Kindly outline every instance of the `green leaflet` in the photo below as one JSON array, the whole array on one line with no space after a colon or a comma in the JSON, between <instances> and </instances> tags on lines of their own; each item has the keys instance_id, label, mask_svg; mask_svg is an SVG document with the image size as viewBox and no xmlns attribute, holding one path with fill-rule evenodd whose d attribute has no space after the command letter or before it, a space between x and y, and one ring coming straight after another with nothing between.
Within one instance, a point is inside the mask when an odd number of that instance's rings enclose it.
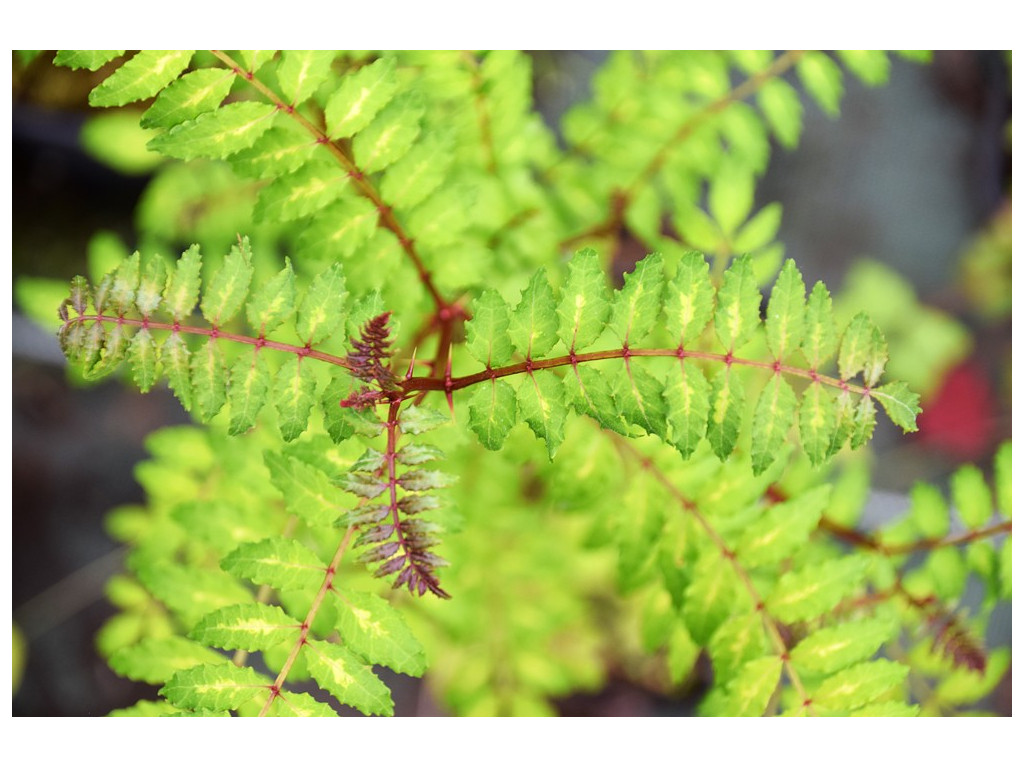
<instances>
[{"instance_id":1,"label":"green leaflet","mask_svg":"<svg viewBox=\"0 0 1024 768\"><path fill-rule=\"evenodd\" d=\"M133 379L141 392L145 393L149 391L157 381L159 377L159 359L158 352L154 338L147 328L140 328L132 338L129 348L128 357L132 364Z\"/></svg>"},{"instance_id":2,"label":"green leaflet","mask_svg":"<svg viewBox=\"0 0 1024 768\"><path fill-rule=\"evenodd\" d=\"M326 575L327 567L313 551L294 539L272 538L260 541L243 543L221 560L221 567L236 577L247 579L256 584L264 584L279 590L300 590L311 592L320 588ZM279 477L277 481L290 488L295 480L290 476L283 479Z\"/></svg>"},{"instance_id":3,"label":"green leaflet","mask_svg":"<svg viewBox=\"0 0 1024 768\"><path fill-rule=\"evenodd\" d=\"M340 264L335 263L314 278L298 309L296 324L296 332L299 340L309 345L317 344L329 337L345 319L344 309L348 295L345 289L345 280Z\"/></svg>"},{"instance_id":4,"label":"green leaflet","mask_svg":"<svg viewBox=\"0 0 1024 768\"><path fill-rule=\"evenodd\" d=\"M139 278L140 254L136 251L132 256L120 262L113 274L113 281L110 293L110 300L117 314L125 314L134 310L135 297L138 288Z\"/></svg>"},{"instance_id":5,"label":"green leaflet","mask_svg":"<svg viewBox=\"0 0 1024 768\"><path fill-rule=\"evenodd\" d=\"M509 309L503 298L494 289L485 289L483 293L471 304L472 319L466 323L466 346L470 353L481 363L490 368L498 367L508 362L512 354L512 342L508 331L510 324Z\"/></svg>"},{"instance_id":6,"label":"green leaflet","mask_svg":"<svg viewBox=\"0 0 1024 768\"><path fill-rule=\"evenodd\" d=\"M665 524L665 510L669 505L663 489L650 481L638 481L630 484L620 503L615 508L612 514L614 525L614 542L619 553L616 572L619 589L625 593L639 587L650 579L649 573L654 563L653 555Z\"/></svg>"},{"instance_id":7,"label":"green leaflet","mask_svg":"<svg viewBox=\"0 0 1024 768\"><path fill-rule=\"evenodd\" d=\"M930 580L935 595L942 600L953 600L963 593L968 575L967 565L964 558L963 553L951 547L944 547L930 552L926 559L923 571Z\"/></svg>"},{"instance_id":8,"label":"green leaflet","mask_svg":"<svg viewBox=\"0 0 1024 768\"><path fill-rule=\"evenodd\" d=\"M841 671L824 681L812 695L814 704L826 711L845 710L854 709L874 701L902 683L907 676L909 669L903 664L883 659L861 663Z\"/></svg>"},{"instance_id":9,"label":"green leaflet","mask_svg":"<svg viewBox=\"0 0 1024 768\"><path fill-rule=\"evenodd\" d=\"M149 637L132 646L119 649L108 660L111 669L120 676L154 685L165 683L178 671L188 669L201 664L228 664L229 659L194 641L181 636L176 635L165 637Z\"/></svg>"},{"instance_id":10,"label":"green leaflet","mask_svg":"<svg viewBox=\"0 0 1024 768\"><path fill-rule=\"evenodd\" d=\"M312 526L331 526L349 505L349 500L341 489L335 486L324 472L295 458L289 458L268 451L264 457L273 484L283 494L287 510Z\"/></svg>"},{"instance_id":11,"label":"green leaflet","mask_svg":"<svg viewBox=\"0 0 1024 768\"><path fill-rule=\"evenodd\" d=\"M725 367L719 371L711 383L710 409L707 430L707 439L716 455L723 460L731 454L738 438L741 424L743 407L745 396L742 383L736 375L735 370L730 367Z\"/></svg>"},{"instance_id":12,"label":"green leaflet","mask_svg":"<svg viewBox=\"0 0 1024 768\"><path fill-rule=\"evenodd\" d=\"M399 86L394 58L382 58L344 78L340 86L327 101L325 109L325 119L328 135L334 139L351 137L366 127L395 94Z\"/></svg>"},{"instance_id":13,"label":"green leaflet","mask_svg":"<svg viewBox=\"0 0 1024 768\"><path fill-rule=\"evenodd\" d=\"M167 377L169 385L176 396L186 411L192 411L193 397L189 361L190 354L187 344L180 333L172 333L166 339L161 349L160 359Z\"/></svg>"},{"instance_id":14,"label":"green leaflet","mask_svg":"<svg viewBox=\"0 0 1024 768\"><path fill-rule=\"evenodd\" d=\"M177 672L158 692L173 705L184 709L231 710L236 709L258 695L269 694L270 680L248 667L236 667L230 664L205 664Z\"/></svg>"},{"instance_id":15,"label":"green leaflet","mask_svg":"<svg viewBox=\"0 0 1024 768\"><path fill-rule=\"evenodd\" d=\"M291 317L295 310L296 295L295 278L290 261L286 256L285 267L275 277L253 293L246 306L246 314L249 325L262 336L272 331Z\"/></svg>"},{"instance_id":16,"label":"green leaflet","mask_svg":"<svg viewBox=\"0 0 1024 768\"><path fill-rule=\"evenodd\" d=\"M139 313L144 317L149 317L159 306L163 299L162 294L167 282L167 267L162 258L154 254L149 256L143 256L141 260L138 289L135 296L135 305Z\"/></svg>"},{"instance_id":17,"label":"green leaflet","mask_svg":"<svg viewBox=\"0 0 1024 768\"><path fill-rule=\"evenodd\" d=\"M917 529L924 537L938 539L948 535L950 527L950 511L940 491L932 485L922 482L917 482L911 490L910 497L910 517Z\"/></svg>"},{"instance_id":18,"label":"green leaflet","mask_svg":"<svg viewBox=\"0 0 1024 768\"><path fill-rule=\"evenodd\" d=\"M997 507L1000 513L1008 520L1012 518L1012 444L1008 441L1001 444L996 453L993 461L994 473L994 490Z\"/></svg>"},{"instance_id":19,"label":"green leaflet","mask_svg":"<svg viewBox=\"0 0 1024 768\"><path fill-rule=\"evenodd\" d=\"M760 313L761 295L758 289L751 259L747 255L736 259L723 276L723 281L717 295L717 303L714 316L715 330L720 340L727 350L734 351L750 339L760 323Z\"/></svg>"},{"instance_id":20,"label":"green leaflet","mask_svg":"<svg viewBox=\"0 0 1024 768\"><path fill-rule=\"evenodd\" d=\"M528 286L522 293L520 301L510 318L509 329L509 336L516 350L528 359L540 359L557 343L557 320L554 295L549 284L544 270L540 269L535 273Z\"/></svg>"},{"instance_id":21,"label":"green leaflet","mask_svg":"<svg viewBox=\"0 0 1024 768\"><path fill-rule=\"evenodd\" d=\"M451 423L450 416L434 409L412 405L403 409L399 417L399 425L401 432L409 434L421 434Z\"/></svg>"},{"instance_id":22,"label":"green leaflet","mask_svg":"<svg viewBox=\"0 0 1024 768\"><path fill-rule=\"evenodd\" d=\"M714 291L709 274L709 266L703 255L696 252L688 252L682 258L678 266L676 274L668 286L665 307L667 322L666 328L671 338L679 338L679 345L685 348L698 340L712 317L714 305Z\"/></svg>"},{"instance_id":23,"label":"green leaflet","mask_svg":"<svg viewBox=\"0 0 1024 768\"><path fill-rule=\"evenodd\" d=\"M335 593L335 604L337 608L337 627L346 647L363 656L368 662L386 666L400 673L416 676L422 675L426 671L427 665L423 648L408 628L400 612L381 597L369 593L344 590Z\"/></svg>"},{"instance_id":24,"label":"green leaflet","mask_svg":"<svg viewBox=\"0 0 1024 768\"><path fill-rule=\"evenodd\" d=\"M768 246L777 235L781 223L782 209L779 203L772 203L765 206L754 215L739 231L733 240L732 246L733 252L744 253L758 251Z\"/></svg>"},{"instance_id":25,"label":"green leaflet","mask_svg":"<svg viewBox=\"0 0 1024 768\"><path fill-rule=\"evenodd\" d=\"M892 382L871 390L872 395L881 404L892 421L906 432L917 432L916 417L921 411L919 404L920 397L911 391L904 382Z\"/></svg>"},{"instance_id":26,"label":"green leaflet","mask_svg":"<svg viewBox=\"0 0 1024 768\"><path fill-rule=\"evenodd\" d=\"M268 714L272 716L287 717L336 717L337 713L328 704L318 701L306 693L287 691L279 694L273 701Z\"/></svg>"},{"instance_id":27,"label":"green leaflet","mask_svg":"<svg viewBox=\"0 0 1024 768\"><path fill-rule=\"evenodd\" d=\"M201 257L198 245L193 245L183 253L168 281L167 287L164 293L164 304L173 319L179 321L184 320L192 313L198 300L201 280Z\"/></svg>"},{"instance_id":28,"label":"green leaflet","mask_svg":"<svg viewBox=\"0 0 1024 768\"><path fill-rule=\"evenodd\" d=\"M238 50L239 58L244 68L249 72L254 73L258 70L265 64L273 59L278 52L275 50Z\"/></svg>"},{"instance_id":29,"label":"green leaflet","mask_svg":"<svg viewBox=\"0 0 1024 768\"><path fill-rule=\"evenodd\" d=\"M968 529L980 528L990 521L993 513L991 493L981 471L974 465L964 465L955 472L950 481L951 498L960 518Z\"/></svg>"},{"instance_id":30,"label":"green leaflet","mask_svg":"<svg viewBox=\"0 0 1024 768\"><path fill-rule=\"evenodd\" d=\"M510 430L515 426L517 401L515 390L504 379L497 379L490 382L490 387L485 383L475 388L469 400L469 426L478 437L483 445L490 450L497 450L501 448Z\"/></svg>"},{"instance_id":31,"label":"green leaflet","mask_svg":"<svg viewBox=\"0 0 1024 768\"><path fill-rule=\"evenodd\" d=\"M801 274L791 258L785 264L771 292L765 323L766 338L770 350L777 360L782 360L787 352L798 348L803 338L806 288Z\"/></svg>"},{"instance_id":32,"label":"green leaflet","mask_svg":"<svg viewBox=\"0 0 1024 768\"><path fill-rule=\"evenodd\" d=\"M62 66L77 70L84 68L90 71L95 71L107 63L124 54L125 50L61 50L56 53L53 62L56 66Z\"/></svg>"},{"instance_id":33,"label":"green leaflet","mask_svg":"<svg viewBox=\"0 0 1024 768\"><path fill-rule=\"evenodd\" d=\"M801 347L810 366L816 370L822 367L834 353L838 340L838 334L832 311L832 302L828 290L820 280L812 290L807 300L804 337Z\"/></svg>"},{"instance_id":34,"label":"green leaflet","mask_svg":"<svg viewBox=\"0 0 1024 768\"><path fill-rule=\"evenodd\" d=\"M272 388L272 398L278 414L278 426L284 441L290 442L300 436L306 429L312 407L316 399L316 374L307 360L301 356L282 364L274 378Z\"/></svg>"},{"instance_id":35,"label":"green leaflet","mask_svg":"<svg viewBox=\"0 0 1024 768\"><path fill-rule=\"evenodd\" d=\"M251 178L272 179L292 173L308 162L318 145L302 127L289 122L271 127L261 134L250 147L233 154L228 160L237 174Z\"/></svg>"},{"instance_id":36,"label":"green leaflet","mask_svg":"<svg viewBox=\"0 0 1024 768\"><path fill-rule=\"evenodd\" d=\"M380 186L381 195L394 209L402 211L410 210L422 202L442 184L453 162L453 141L450 133L427 133L404 156L385 171Z\"/></svg>"},{"instance_id":37,"label":"green leaflet","mask_svg":"<svg viewBox=\"0 0 1024 768\"><path fill-rule=\"evenodd\" d=\"M345 193L349 183L349 177L334 164L325 160L314 160L304 164L293 172L278 176L260 190L259 196L254 212L254 220L262 222L283 222L296 220L314 214L339 198Z\"/></svg>"},{"instance_id":38,"label":"green leaflet","mask_svg":"<svg viewBox=\"0 0 1024 768\"><path fill-rule=\"evenodd\" d=\"M278 606L255 603L248 603L219 609L203 617L189 633L189 637L206 645L231 650L241 649L251 652L269 649L281 643L298 640L301 622L289 616Z\"/></svg>"},{"instance_id":39,"label":"green leaflet","mask_svg":"<svg viewBox=\"0 0 1024 768\"><path fill-rule=\"evenodd\" d=\"M867 565L867 559L861 555L850 555L844 557L806 566L799 570L788 572L781 577L766 602L767 610L777 618L785 622L805 621L821 615L835 606L841 599L857 589Z\"/></svg>"},{"instance_id":40,"label":"green leaflet","mask_svg":"<svg viewBox=\"0 0 1024 768\"><path fill-rule=\"evenodd\" d=\"M769 656L753 660L744 665L727 685L727 695L729 706L726 711L732 716L758 717L763 715L775 690L779 684L782 668L782 661L776 656Z\"/></svg>"},{"instance_id":41,"label":"green leaflet","mask_svg":"<svg viewBox=\"0 0 1024 768\"><path fill-rule=\"evenodd\" d=\"M317 89L331 76L331 66L335 56L335 51L288 50L283 51L276 71L278 82L290 104L295 105L301 103L314 94Z\"/></svg>"},{"instance_id":42,"label":"green leaflet","mask_svg":"<svg viewBox=\"0 0 1024 768\"><path fill-rule=\"evenodd\" d=\"M252 594L228 574L217 570L204 570L199 567L158 562L141 562L136 570L140 581L155 597L163 603L185 624L191 626L204 615L216 609L250 600Z\"/></svg>"},{"instance_id":43,"label":"green leaflet","mask_svg":"<svg viewBox=\"0 0 1024 768\"><path fill-rule=\"evenodd\" d=\"M568 266L569 275L561 295L557 310L559 319L558 334L566 348L575 351L580 351L593 344L603 331L610 307L607 283L597 252L591 249L583 249L575 253Z\"/></svg>"},{"instance_id":44,"label":"green leaflet","mask_svg":"<svg viewBox=\"0 0 1024 768\"><path fill-rule=\"evenodd\" d=\"M518 415L526 422L537 437L544 440L547 447L549 459L553 460L556 453L564 438L567 407L564 401L564 388L561 382L554 374L544 371L537 371L523 378L517 390Z\"/></svg>"},{"instance_id":45,"label":"green leaflet","mask_svg":"<svg viewBox=\"0 0 1024 768\"><path fill-rule=\"evenodd\" d=\"M868 85L881 85L889 79L890 63L887 55L884 51L874 50L841 50L837 52L841 61L851 72Z\"/></svg>"},{"instance_id":46,"label":"green leaflet","mask_svg":"<svg viewBox=\"0 0 1024 768\"><path fill-rule=\"evenodd\" d=\"M800 433L803 447L813 465L820 465L834 454L839 447L833 443L833 434L839 421L836 399L830 390L818 382L813 382L805 389L801 403L799 415Z\"/></svg>"},{"instance_id":47,"label":"green leaflet","mask_svg":"<svg viewBox=\"0 0 1024 768\"><path fill-rule=\"evenodd\" d=\"M169 128L197 117L202 114L216 109L227 96L234 80L234 74L221 68L206 68L187 73L168 85L159 95L150 107L141 117L140 124L142 128Z\"/></svg>"},{"instance_id":48,"label":"green leaflet","mask_svg":"<svg viewBox=\"0 0 1024 768\"><path fill-rule=\"evenodd\" d=\"M201 311L208 322L215 326L228 322L237 314L246 298L253 273L253 269L248 238L242 238L240 244L233 247L211 280L204 293L200 305Z\"/></svg>"},{"instance_id":49,"label":"green leaflet","mask_svg":"<svg viewBox=\"0 0 1024 768\"><path fill-rule=\"evenodd\" d=\"M791 149L798 143L802 127L802 117L803 109L798 95L791 85L780 79L773 79L764 84L757 94L757 102L765 116L775 136L784 147Z\"/></svg>"},{"instance_id":50,"label":"green leaflet","mask_svg":"<svg viewBox=\"0 0 1024 768\"><path fill-rule=\"evenodd\" d=\"M748 216L753 206L755 181L753 173L745 163L727 157L710 181L708 195L709 212L725 236L730 237L734 234L739 226Z\"/></svg>"},{"instance_id":51,"label":"green leaflet","mask_svg":"<svg viewBox=\"0 0 1024 768\"><path fill-rule=\"evenodd\" d=\"M865 371L864 380L869 386L875 384L880 377L888 356L887 347L879 330L864 313L858 313L848 325L839 348L838 363L840 377L845 380L853 377L862 371Z\"/></svg>"},{"instance_id":52,"label":"green leaflet","mask_svg":"<svg viewBox=\"0 0 1024 768\"><path fill-rule=\"evenodd\" d=\"M192 160L198 158L223 159L252 146L259 136L272 127L278 111L274 105L247 101L230 103L173 127L163 134L152 139L147 146L152 150L171 157L183 160Z\"/></svg>"},{"instance_id":53,"label":"green leaflet","mask_svg":"<svg viewBox=\"0 0 1024 768\"><path fill-rule=\"evenodd\" d=\"M825 113L831 116L838 116L839 106L843 93L842 71L827 54L817 51L806 51L796 66L798 76L806 89L813 97Z\"/></svg>"},{"instance_id":54,"label":"green leaflet","mask_svg":"<svg viewBox=\"0 0 1024 768\"><path fill-rule=\"evenodd\" d=\"M650 332L656 325L661 309L661 295L663 288L663 264L660 254L652 254L637 263L632 272L625 274L623 288L614 294L608 326L620 340L624 347L637 346Z\"/></svg>"},{"instance_id":55,"label":"green leaflet","mask_svg":"<svg viewBox=\"0 0 1024 768\"><path fill-rule=\"evenodd\" d=\"M664 386L656 377L644 370L638 365L627 362L620 371L611 376L611 390L618 412L625 421L641 428L647 433L665 438L667 434L666 406L663 394Z\"/></svg>"},{"instance_id":56,"label":"green leaflet","mask_svg":"<svg viewBox=\"0 0 1024 768\"><path fill-rule=\"evenodd\" d=\"M831 490L829 486L820 486L809 491L803 492L793 499L773 505L758 519L746 528L736 547L737 558L748 568L778 563L807 544L811 533L815 530L828 503Z\"/></svg>"},{"instance_id":57,"label":"green leaflet","mask_svg":"<svg viewBox=\"0 0 1024 768\"><path fill-rule=\"evenodd\" d=\"M875 405L870 396L865 395L860 397L853 411L853 429L850 439L850 447L854 450L867 443L873 433L876 422ZM848 393L840 393L840 402Z\"/></svg>"},{"instance_id":58,"label":"green leaflet","mask_svg":"<svg viewBox=\"0 0 1024 768\"><path fill-rule=\"evenodd\" d=\"M393 715L393 705L389 690L372 672L368 666L363 663L351 652L343 647L314 639L304 646L304 653L309 671L318 684L342 703L351 706L368 715Z\"/></svg>"},{"instance_id":59,"label":"green leaflet","mask_svg":"<svg viewBox=\"0 0 1024 768\"><path fill-rule=\"evenodd\" d=\"M122 106L132 102L152 97L178 76L188 65L195 51L140 51L89 93L89 105L96 107Z\"/></svg>"},{"instance_id":60,"label":"green leaflet","mask_svg":"<svg viewBox=\"0 0 1024 768\"><path fill-rule=\"evenodd\" d=\"M356 195L349 190L321 210L299 237L300 248L306 253L316 254L316 258L347 259L360 251L368 242L372 245L374 235L385 239L390 233L377 228L381 213L370 200ZM398 249L398 244L392 235L391 240ZM372 260L371 256L366 254L367 260Z\"/></svg>"},{"instance_id":61,"label":"green leaflet","mask_svg":"<svg viewBox=\"0 0 1024 768\"><path fill-rule=\"evenodd\" d=\"M893 622L882 619L865 619L858 621L852 621L818 630L799 642L790 653L791 661L800 669L822 674L829 674L871 657L883 643L893 638L899 627Z\"/></svg>"},{"instance_id":62,"label":"green leaflet","mask_svg":"<svg viewBox=\"0 0 1024 768\"><path fill-rule=\"evenodd\" d=\"M762 656L767 649L767 639L761 617L757 612L748 612L731 616L722 623L708 641L708 648L717 681L728 681L747 662Z\"/></svg>"},{"instance_id":63,"label":"green leaflet","mask_svg":"<svg viewBox=\"0 0 1024 768\"><path fill-rule=\"evenodd\" d=\"M357 166L365 173L374 173L382 170L401 158L409 151L419 134L424 108L417 94L407 93L399 96L392 101L376 116L371 124L356 135L352 142L352 148Z\"/></svg>"},{"instance_id":64,"label":"green leaflet","mask_svg":"<svg viewBox=\"0 0 1024 768\"><path fill-rule=\"evenodd\" d=\"M696 566L693 579L687 587L684 596L682 616L692 638L700 645L706 645L719 626L733 613L734 603L738 598L739 586L735 572L717 551L708 551L702 555Z\"/></svg>"},{"instance_id":65,"label":"green leaflet","mask_svg":"<svg viewBox=\"0 0 1024 768\"><path fill-rule=\"evenodd\" d=\"M616 404L607 380L601 373L589 366L580 365L573 368L572 373L565 376L562 382L566 389L567 400L571 403L577 412L592 417L603 427L623 435L628 435L630 431L628 425Z\"/></svg>"},{"instance_id":66,"label":"green leaflet","mask_svg":"<svg viewBox=\"0 0 1024 768\"><path fill-rule=\"evenodd\" d=\"M228 432L232 435L241 435L255 426L258 415L268 399L272 375L266 361L259 352L255 351L252 355L243 354L235 361L230 372L230 387L227 397L231 416Z\"/></svg>"},{"instance_id":67,"label":"green leaflet","mask_svg":"<svg viewBox=\"0 0 1024 768\"><path fill-rule=\"evenodd\" d=\"M191 357L191 380L194 401L200 418L205 421L211 420L220 410L227 398L227 372L221 350L216 338L212 338Z\"/></svg>"},{"instance_id":68,"label":"green leaflet","mask_svg":"<svg viewBox=\"0 0 1024 768\"><path fill-rule=\"evenodd\" d=\"M671 430L671 443L677 448L684 459L689 459L706 433L710 406L709 401L710 386L701 369L693 360L685 359L681 361L681 372L678 377L670 373L664 392L664 399L667 417L667 424Z\"/></svg>"},{"instance_id":69,"label":"green leaflet","mask_svg":"<svg viewBox=\"0 0 1024 768\"><path fill-rule=\"evenodd\" d=\"M751 460L755 474L760 474L774 463L785 441L793 421L793 414L797 406L796 396L788 382L781 375L775 374L759 396L754 412L752 427Z\"/></svg>"},{"instance_id":70,"label":"green leaflet","mask_svg":"<svg viewBox=\"0 0 1024 768\"><path fill-rule=\"evenodd\" d=\"M917 717L920 713L920 706L916 704L906 704L901 702L891 701L873 703L849 713L850 717L872 717L876 718L885 717Z\"/></svg>"}]
</instances>

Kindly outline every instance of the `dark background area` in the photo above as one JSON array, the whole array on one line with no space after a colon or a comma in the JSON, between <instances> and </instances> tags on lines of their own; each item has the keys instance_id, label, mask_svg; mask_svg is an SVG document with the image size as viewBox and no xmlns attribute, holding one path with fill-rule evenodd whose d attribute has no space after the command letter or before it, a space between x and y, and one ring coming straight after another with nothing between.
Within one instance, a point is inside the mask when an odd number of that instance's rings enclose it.
<instances>
[{"instance_id":1,"label":"dark background area","mask_svg":"<svg viewBox=\"0 0 1024 768\"><path fill-rule=\"evenodd\" d=\"M935 408L956 407L957 401L984 402L985 431L965 455L962 442L916 436L887 447L877 480L881 487L904 493L909 478L937 478L961 461L971 460L986 468L997 442L1010 436L1010 319L994 324L979 317L964 293L960 262L966 246L1008 201L1010 89L1006 58L1000 52L940 52L929 68L894 59L890 85L870 90L848 75L839 119L827 119L813 104L805 103L805 128L799 147L790 153L776 147L768 174L758 188L758 205L778 199L784 206L781 240L810 285L819 278L838 291L852 261L866 255L891 265L914 283L921 299L958 317L975 336L974 353L949 377L962 387ZM120 568L121 554L103 530L103 514L116 505L144 501L132 474L132 465L146 457L141 442L152 429L188 420L172 396L163 388L142 397L113 381L84 389L68 386L57 340L22 317L14 306L13 346L12 595L14 618L28 641L27 669L13 703L14 715L99 715L132 703L153 690L116 677L94 651L93 636L112 611L102 596L103 582ZM87 157L77 141L95 74L54 69L47 53L26 66L15 53L12 122L13 274L67 279L83 270L87 242L98 229L111 230L133 244L133 209L148 179L121 175ZM580 92L601 53L539 53L535 55L537 95L547 114L557 114ZM657 700L622 681L613 681L603 693L564 701L562 712L577 715L642 715L680 712L680 704ZM386 680L394 689L397 714L440 714L417 682ZM1008 680L993 706L1010 712Z\"/></svg>"}]
</instances>

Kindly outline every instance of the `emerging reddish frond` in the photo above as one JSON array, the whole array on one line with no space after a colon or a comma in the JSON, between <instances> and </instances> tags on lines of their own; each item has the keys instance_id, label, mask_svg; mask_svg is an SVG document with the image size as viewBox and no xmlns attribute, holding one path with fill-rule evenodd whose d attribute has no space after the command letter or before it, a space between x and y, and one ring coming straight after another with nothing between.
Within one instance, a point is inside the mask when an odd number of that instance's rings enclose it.
<instances>
[{"instance_id":1,"label":"emerging reddish frond","mask_svg":"<svg viewBox=\"0 0 1024 768\"><path fill-rule=\"evenodd\" d=\"M351 338L352 351L346 358L355 377L369 383L376 382L382 391L391 391L397 388L397 379L389 368L388 360L391 355L388 323L392 313L385 312L366 322L358 339Z\"/></svg>"}]
</instances>

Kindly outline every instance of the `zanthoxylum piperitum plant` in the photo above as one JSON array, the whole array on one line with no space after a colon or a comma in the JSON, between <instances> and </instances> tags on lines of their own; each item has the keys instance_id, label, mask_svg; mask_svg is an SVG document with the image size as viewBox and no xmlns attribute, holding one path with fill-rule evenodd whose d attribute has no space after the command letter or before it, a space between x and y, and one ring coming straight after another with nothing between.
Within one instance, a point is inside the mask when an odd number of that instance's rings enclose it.
<instances>
[{"instance_id":1,"label":"zanthoxylum piperitum plant","mask_svg":"<svg viewBox=\"0 0 1024 768\"><path fill-rule=\"evenodd\" d=\"M905 383L886 379L889 345L866 313L839 318L823 283L810 287L776 241L778 205L752 212L754 187L775 141L792 148L799 138L803 111L794 80L828 113L837 113L845 67L868 85L884 83L891 60L883 52L614 53L596 71L592 96L566 113L555 136L532 108L529 58L517 52L143 51L59 52L55 64L110 72L89 97L97 108L147 101L140 125L154 131L148 148L165 157L139 209L144 247L92 281L76 276L60 309L59 338L69 360L88 379L126 369L143 393L165 381L201 426L165 429L149 440L153 458L138 471L149 502L112 511L108 527L132 547L125 572L107 590L120 611L98 638L116 673L159 686L159 695L120 714L334 715L343 704L368 714L391 714L394 704L374 665L427 678L446 707L464 714L545 714L559 696L600 686L612 667L663 694L694 692L704 715L951 713L981 700L1007 669L1008 651L984 646L986 617L1010 594L1010 447L1000 449L990 481L974 466L954 474L950 490L959 523L937 487L915 485L906 515L878 531L859 528L878 407L904 432L914 431L919 399ZM621 270L610 266L629 243L650 254ZM969 576L985 585L980 608L964 603ZM174 262L159 255L189 239L195 242Z\"/></svg>"}]
</instances>

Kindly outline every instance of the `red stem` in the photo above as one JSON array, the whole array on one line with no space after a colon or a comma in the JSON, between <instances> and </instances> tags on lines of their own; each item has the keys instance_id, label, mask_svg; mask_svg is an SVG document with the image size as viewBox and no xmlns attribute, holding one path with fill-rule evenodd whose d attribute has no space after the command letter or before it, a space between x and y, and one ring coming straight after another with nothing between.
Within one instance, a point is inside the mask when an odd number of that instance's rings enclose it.
<instances>
[{"instance_id":1,"label":"red stem","mask_svg":"<svg viewBox=\"0 0 1024 768\"><path fill-rule=\"evenodd\" d=\"M148 329L169 331L217 338L253 346L259 349L267 348L294 354L301 358L306 357L319 360L351 370L351 366L345 358L319 351L307 346L299 346L270 340L263 337L254 337L227 332L214 326L209 328L154 321L147 318L131 318L120 316L82 315L68 321L82 323L90 320L115 324L135 326Z\"/></svg>"}]
</instances>

